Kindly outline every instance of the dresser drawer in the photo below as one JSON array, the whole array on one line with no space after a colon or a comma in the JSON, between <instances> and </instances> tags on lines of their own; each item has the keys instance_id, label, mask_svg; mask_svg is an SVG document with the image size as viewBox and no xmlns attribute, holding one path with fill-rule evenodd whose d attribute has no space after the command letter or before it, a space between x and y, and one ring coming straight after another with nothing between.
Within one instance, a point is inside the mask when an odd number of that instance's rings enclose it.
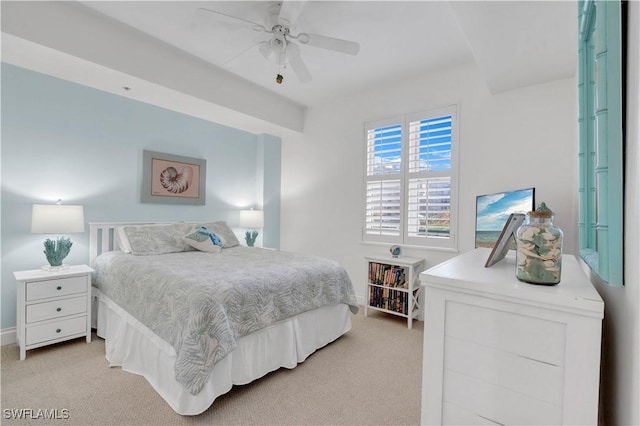
<instances>
[{"instance_id":1,"label":"dresser drawer","mask_svg":"<svg viewBox=\"0 0 640 426\"><path fill-rule=\"evenodd\" d=\"M449 404L459 408L495 424L506 425L562 425L562 402L555 404L550 403L498 386L449 370L444 370L443 378L442 405ZM457 422L457 417L449 417L450 413L443 411L442 424L452 424Z\"/></svg>"},{"instance_id":2,"label":"dresser drawer","mask_svg":"<svg viewBox=\"0 0 640 426\"><path fill-rule=\"evenodd\" d=\"M86 294L81 296L75 297L48 302L34 304L26 306L26 324L34 323L34 322L86 312L87 306L87 298Z\"/></svg>"},{"instance_id":3,"label":"dresser drawer","mask_svg":"<svg viewBox=\"0 0 640 426\"><path fill-rule=\"evenodd\" d=\"M508 390L553 404L556 404L563 399L565 372L563 368L516 354L511 352L502 351L486 346L461 340L447 336L444 343L445 351L444 366L445 370L453 371L489 384L496 385Z\"/></svg>"},{"instance_id":4,"label":"dresser drawer","mask_svg":"<svg viewBox=\"0 0 640 426\"><path fill-rule=\"evenodd\" d=\"M511 353L540 362L564 368L566 333L566 325L559 322L518 314L516 307L513 312L509 312L448 300L445 317L445 336Z\"/></svg>"},{"instance_id":5,"label":"dresser drawer","mask_svg":"<svg viewBox=\"0 0 640 426\"><path fill-rule=\"evenodd\" d=\"M35 344L78 334L86 333L87 329L87 318L86 315L68 319L62 319L44 324L26 328L26 344L29 345Z\"/></svg>"},{"instance_id":6,"label":"dresser drawer","mask_svg":"<svg viewBox=\"0 0 640 426\"><path fill-rule=\"evenodd\" d=\"M498 426L501 424L464 409L451 404L445 401L442 405L442 425L448 426L471 425L487 425Z\"/></svg>"},{"instance_id":7,"label":"dresser drawer","mask_svg":"<svg viewBox=\"0 0 640 426\"><path fill-rule=\"evenodd\" d=\"M47 298L87 292L87 276L79 276L77 277L73 277L49 280L45 281L29 282L26 283L26 301L32 301Z\"/></svg>"}]
</instances>

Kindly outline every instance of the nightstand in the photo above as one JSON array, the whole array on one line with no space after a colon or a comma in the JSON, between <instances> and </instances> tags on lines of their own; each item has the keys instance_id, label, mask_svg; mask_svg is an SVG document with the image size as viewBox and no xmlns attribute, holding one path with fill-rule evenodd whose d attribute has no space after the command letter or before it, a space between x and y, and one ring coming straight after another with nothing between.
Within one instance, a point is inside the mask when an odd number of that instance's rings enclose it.
<instances>
[{"instance_id":1,"label":"nightstand","mask_svg":"<svg viewBox=\"0 0 640 426\"><path fill-rule=\"evenodd\" d=\"M75 265L63 270L54 272L39 270L18 271L13 273L17 283L17 338L20 349L20 361L25 359L27 350L80 337L85 337L88 344L91 340L91 274L94 270L86 265Z\"/></svg>"}]
</instances>

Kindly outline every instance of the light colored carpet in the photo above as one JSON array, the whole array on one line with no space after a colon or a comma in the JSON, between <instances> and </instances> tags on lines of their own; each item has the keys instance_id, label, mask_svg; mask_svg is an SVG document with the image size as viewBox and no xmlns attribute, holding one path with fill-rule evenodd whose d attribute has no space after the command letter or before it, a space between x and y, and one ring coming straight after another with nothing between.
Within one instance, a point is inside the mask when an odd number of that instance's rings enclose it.
<instances>
[{"instance_id":1,"label":"light colored carpet","mask_svg":"<svg viewBox=\"0 0 640 426\"><path fill-rule=\"evenodd\" d=\"M247 385L234 387L230 392L218 398L208 410L199 416L180 416L169 407L142 377L114 368L109 368L104 356L104 342L94 335L90 345L81 339L28 351L26 361L19 361L19 349L14 345L1 347L1 424L67 425L186 425L207 424L296 425L417 425L420 421L420 408L423 324L415 321L413 330L408 330L402 318L375 312L364 318L362 307L358 315L353 316L353 328L349 333L311 355L306 361L293 370L281 369ZM35 416L38 409L58 410L58 415L67 419L13 419L8 410L32 409Z\"/></svg>"}]
</instances>

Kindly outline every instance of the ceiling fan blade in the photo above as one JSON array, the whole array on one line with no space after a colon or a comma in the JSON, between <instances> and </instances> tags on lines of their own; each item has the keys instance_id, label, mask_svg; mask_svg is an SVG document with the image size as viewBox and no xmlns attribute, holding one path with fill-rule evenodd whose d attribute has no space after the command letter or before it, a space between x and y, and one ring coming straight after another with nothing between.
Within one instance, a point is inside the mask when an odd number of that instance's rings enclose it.
<instances>
[{"instance_id":1,"label":"ceiling fan blade","mask_svg":"<svg viewBox=\"0 0 640 426\"><path fill-rule=\"evenodd\" d=\"M329 37L316 34L300 33L297 37L299 42L316 47L335 51L351 55L357 55L360 47L359 43L341 39Z\"/></svg>"},{"instance_id":2,"label":"ceiling fan blade","mask_svg":"<svg viewBox=\"0 0 640 426\"><path fill-rule=\"evenodd\" d=\"M198 13L211 13L223 16L252 25L253 29L257 31L264 31L268 32L264 26L264 25L242 18L238 17L222 12L211 9L205 8L197 8Z\"/></svg>"},{"instance_id":3,"label":"ceiling fan blade","mask_svg":"<svg viewBox=\"0 0 640 426\"><path fill-rule=\"evenodd\" d=\"M302 83L310 82L312 78L310 73L300 54L300 50L298 46L290 42L289 42L287 46L287 52L288 64L292 68L294 73L298 79Z\"/></svg>"},{"instance_id":4,"label":"ceiling fan blade","mask_svg":"<svg viewBox=\"0 0 640 426\"><path fill-rule=\"evenodd\" d=\"M312 79L311 75L308 69L300 56L289 61L289 64L292 68L298 79L301 83L305 83L311 81Z\"/></svg>"},{"instance_id":5,"label":"ceiling fan blade","mask_svg":"<svg viewBox=\"0 0 640 426\"><path fill-rule=\"evenodd\" d=\"M256 46L260 44L261 44L261 42L259 42L251 45L247 48L241 51L237 54L232 57L225 62L224 65L226 65L228 64ZM262 42L262 43L266 43L267 42Z\"/></svg>"},{"instance_id":6,"label":"ceiling fan blade","mask_svg":"<svg viewBox=\"0 0 640 426\"><path fill-rule=\"evenodd\" d=\"M297 21L299 15L305 5L305 1L282 1L279 15L278 19L278 23L287 27L293 27Z\"/></svg>"},{"instance_id":7,"label":"ceiling fan blade","mask_svg":"<svg viewBox=\"0 0 640 426\"><path fill-rule=\"evenodd\" d=\"M265 59L269 60L272 52L268 41L263 41L259 43L259 51Z\"/></svg>"}]
</instances>

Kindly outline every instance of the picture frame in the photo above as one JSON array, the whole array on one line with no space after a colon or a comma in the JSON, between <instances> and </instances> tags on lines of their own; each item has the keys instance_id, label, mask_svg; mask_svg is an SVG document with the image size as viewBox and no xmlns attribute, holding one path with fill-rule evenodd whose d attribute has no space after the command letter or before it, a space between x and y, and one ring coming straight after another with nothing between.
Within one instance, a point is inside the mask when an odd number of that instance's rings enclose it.
<instances>
[{"instance_id":1,"label":"picture frame","mask_svg":"<svg viewBox=\"0 0 640 426\"><path fill-rule=\"evenodd\" d=\"M205 205L206 199L206 160L202 159L144 150L143 155L143 174L142 179L141 202L146 203L180 204L191 205Z\"/></svg>"},{"instance_id":2,"label":"picture frame","mask_svg":"<svg viewBox=\"0 0 640 426\"><path fill-rule=\"evenodd\" d=\"M524 214L535 209L535 187L518 189L480 195L476 196L476 216L475 239L475 248L483 247L488 248L493 248L496 244L503 228L508 218L511 213L520 213Z\"/></svg>"},{"instance_id":3,"label":"picture frame","mask_svg":"<svg viewBox=\"0 0 640 426\"><path fill-rule=\"evenodd\" d=\"M511 247L511 242L515 243L516 233L517 230L524 221L526 215L517 213L511 213L500 234L498 239L489 256L485 264L485 267L490 267L504 258Z\"/></svg>"}]
</instances>

